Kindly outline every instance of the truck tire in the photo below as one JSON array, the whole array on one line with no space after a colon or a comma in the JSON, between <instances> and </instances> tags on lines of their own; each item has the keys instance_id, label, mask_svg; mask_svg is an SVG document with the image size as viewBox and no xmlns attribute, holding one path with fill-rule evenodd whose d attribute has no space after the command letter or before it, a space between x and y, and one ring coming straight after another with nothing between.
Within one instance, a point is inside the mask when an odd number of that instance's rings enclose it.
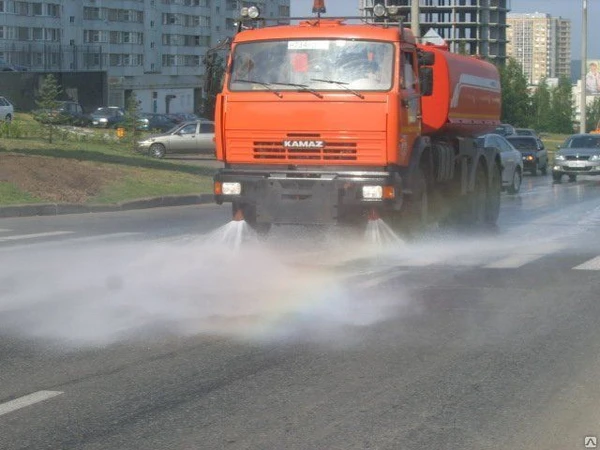
<instances>
[{"instance_id":1,"label":"truck tire","mask_svg":"<svg viewBox=\"0 0 600 450\"><path fill-rule=\"evenodd\" d=\"M459 198L452 216L451 224L461 230L464 228L474 228L481 227L486 221L486 217L489 211L488 206L488 198L487 179L483 165L478 164L475 175L473 191Z\"/></svg>"},{"instance_id":2,"label":"truck tire","mask_svg":"<svg viewBox=\"0 0 600 450\"><path fill-rule=\"evenodd\" d=\"M491 178L488 187L485 216L485 225L492 226L496 225L500 213L501 193L502 188L501 173L501 168L495 163L490 174Z\"/></svg>"},{"instance_id":3,"label":"truck tire","mask_svg":"<svg viewBox=\"0 0 600 450\"><path fill-rule=\"evenodd\" d=\"M409 236L413 236L421 234L426 231L429 221L429 191L426 177L422 168L417 168L413 176L413 184L412 188L413 192L411 196L406 198L405 203L399 216L394 222L398 222L397 226L393 226L401 233Z\"/></svg>"}]
</instances>

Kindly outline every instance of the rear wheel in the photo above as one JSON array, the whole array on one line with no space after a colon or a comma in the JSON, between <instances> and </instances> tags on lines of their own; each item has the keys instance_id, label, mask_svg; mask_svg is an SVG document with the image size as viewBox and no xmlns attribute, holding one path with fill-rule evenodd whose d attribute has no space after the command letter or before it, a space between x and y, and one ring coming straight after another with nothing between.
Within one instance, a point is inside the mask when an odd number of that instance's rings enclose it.
<instances>
[{"instance_id":1,"label":"rear wheel","mask_svg":"<svg viewBox=\"0 0 600 450\"><path fill-rule=\"evenodd\" d=\"M571 182L575 182L577 178L577 175L569 175L569 181Z\"/></svg>"},{"instance_id":2,"label":"rear wheel","mask_svg":"<svg viewBox=\"0 0 600 450\"><path fill-rule=\"evenodd\" d=\"M400 213L393 213L394 229L402 234L415 235L423 233L428 225L429 221L429 191L426 177L422 168L418 168L413 176L413 192L411 196L407 197Z\"/></svg>"},{"instance_id":3,"label":"rear wheel","mask_svg":"<svg viewBox=\"0 0 600 450\"><path fill-rule=\"evenodd\" d=\"M149 154L154 157L159 158L163 158L166 153L166 149L164 145L159 143L155 143L150 146L149 150Z\"/></svg>"},{"instance_id":4,"label":"rear wheel","mask_svg":"<svg viewBox=\"0 0 600 450\"><path fill-rule=\"evenodd\" d=\"M501 193L502 186L501 175L501 169L496 163L492 169L490 182L487 187L487 196L484 223L492 226L496 224L500 213Z\"/></svg>"},{"instance_id":5,"label":"rear wheel","mask_svg":"<svg viewBox=\"0 0 600 450\"><path fill-rule=\"evenodd\" d=\"M560 183L562 178L562 174L560 173L553 173L552 176L554 182L559 183Z\"/></svg>"},{"instance_id":6,"label":"rear wheel","mask_svg":"<svg viewBox=\"0 0 600 450\"><path fill-rule=\"evenodd\" d=\"M508 193L512 195L517 194L520 190L520 189L522 182L522 176L520 168L516 168L514 172L511 184L508 188Z\"/></svg>"},{"instance_id":7,"label":"rear wheel","mask_svg":"<svg viewBox=\"0 0 600 450\"><path fill-rule=\"evenodd\" d=\"M12 120L12 116L11 114L7 114L5 118L5 122L10 123Z\"/></svg>"}]
</instances>

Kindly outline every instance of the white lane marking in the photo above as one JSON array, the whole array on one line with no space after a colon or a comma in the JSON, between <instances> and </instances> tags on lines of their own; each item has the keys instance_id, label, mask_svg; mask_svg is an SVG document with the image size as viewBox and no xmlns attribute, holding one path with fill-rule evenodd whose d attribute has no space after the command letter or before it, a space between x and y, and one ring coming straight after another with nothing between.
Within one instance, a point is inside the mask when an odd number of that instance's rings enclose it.
<instances>
[{"instance_id":1,"label":"white lane marking","mask_svg":"<svg viewBox=\"0 0 600 450\"><path fill-rule=\"evenodd\" d=\"M0 416L10 413L14 411L57 396L62 394L65 392L57 391L38 391L31 394L0 404Z\"/></svg>"},{"instance_id":2,"label":"white lane marking","mask_svg":"<svg viewBox=\"0 0 600 450\"><path fill-rule=\"evenodd\" d=\"M500 269L515 268L519 268L524 265L537 260L546 255L543 254L515 254L501 259L493 262L484 266L484 268L495 268Z\"/></svg>"},{"instance_id":3,"label":"white lane marking","mask_svg":"<svg viewBox=\"0 0 600 450\"><path fill-rule=\"evenodd\" d=\"M8 229L4 229L0 228L0 232L9 232L13 230Z\"/></svg>"},{"instance_id":4,"label":"white lane marking","mask_svg":"<svg viewBox=\"0 0 600 450\"><path fill-rule=\"evenodd\" d=\"M121 232L119 233L106 234L100 235L66 239L66 240L45 242L34 244L26 244L4 247L0 248L0 252L12 251L16 250L48 247L60 245L62 246L66 244L77 243L82 243L98 241L109 239L115 239L142 234L138 232Z\"/></svg>"},{"instance_id":5,"label":"white lane marking","mask_svg":"<svg viewBox=\"0 0 600 450\"><path fill-rule=\"evenodd\" d=\"M375 287L387 281L400 276L406 273L405 271L395 271L390 273L379 275L374 275L370 278L366 280L358 282L357 284L359 288L368 288Z\"/></svg>"},{"instance_id":6,"label":"white lane marking","mask_svg":"<svg viewBox=\"0 0 600 450\"><path fill-rule=\"evenodd\" d=\"M600 256L598 256L579 265L573 268L575 270L600 270Z\"/></svg>"},{"instance_id":7,"label":"white lane marking","mask_svg":"<svg viewBox=\"0 0 600 450\"><path fill-rule=\"evenodd\" d=\"M0 242L12 241L19 240L30 239L44 237L55 236L69 234L73 234L73 231L54 231L56 232L35 233L31 234L17 235L9 236L0 238Z\"/></svg>"}]
</instances>

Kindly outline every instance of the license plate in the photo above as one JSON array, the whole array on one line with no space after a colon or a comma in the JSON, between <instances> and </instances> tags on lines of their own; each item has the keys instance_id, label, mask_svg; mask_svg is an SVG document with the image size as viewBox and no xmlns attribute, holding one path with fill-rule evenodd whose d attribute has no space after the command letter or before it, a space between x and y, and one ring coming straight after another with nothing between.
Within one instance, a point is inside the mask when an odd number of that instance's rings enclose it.
<instances>
[{"instance_id":1,"label":"license plate","mask_svg":"<svg viewBox=\"0 0 600 450\"><path fill-rule=\"evenodd\" d=\"M587 162L585 161L571 161L567 162L567 164L568 167L577 167L575 168L585 167L587 166Z\"/></svg>"}]
</instances>

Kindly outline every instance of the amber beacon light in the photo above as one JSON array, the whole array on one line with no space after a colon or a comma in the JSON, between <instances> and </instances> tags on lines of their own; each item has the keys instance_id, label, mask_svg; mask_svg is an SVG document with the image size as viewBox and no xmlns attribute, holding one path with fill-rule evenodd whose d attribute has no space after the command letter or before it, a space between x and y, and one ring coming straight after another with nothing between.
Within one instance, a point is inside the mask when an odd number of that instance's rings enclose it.
<instances>
[{"instance_id":1,"label":"amber beacon light","mask_svg":"<svg viewBox=\"0 0 600 450\"><path fill-rule=\"evenodd\" d=\"M321 14L322 13L326 13L325 0L314 0L313 5L312 12Z\"/></svg>"}]
</instances>

